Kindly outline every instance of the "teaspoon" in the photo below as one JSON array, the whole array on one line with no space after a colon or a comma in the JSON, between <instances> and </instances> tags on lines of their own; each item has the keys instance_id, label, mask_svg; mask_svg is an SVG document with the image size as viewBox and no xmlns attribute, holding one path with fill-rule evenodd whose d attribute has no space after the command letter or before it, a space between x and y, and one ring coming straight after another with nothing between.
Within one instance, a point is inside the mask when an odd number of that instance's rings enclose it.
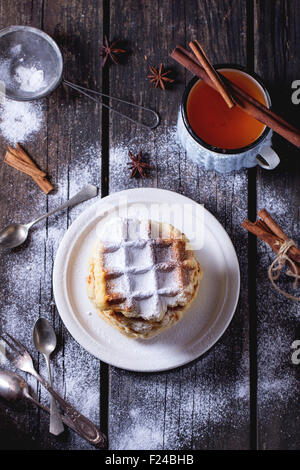
<instances>
[{"instance_id":1,"label":"teaspoon","mask_svg":"<svg viewBox=\"0 0 300 470\"><path fill-rule=\"evenodd\" d=\"M45 214L31 222L27 224L23 224L13 223L9 225L5 228L0 231L0 247L7 248L14 248L24 243L27 238L29 229L35 224L55 213L64 209L75 205L97 196L98 188L90 184L82 190L73 197L57 208Z\"/></svg>"},{"instance_id":2,"label":"teaspoon","mask_svg":"<svg viewBox=\"0 0 300 470\"><path fill-rule=\"evenodd\" d=\"M45 318L41 317L36 322L34 326L33 334L33 338L36 349L43 355L46 361L48 371L49 381L51 387L53 386L52 382L52 378L50 364L50 357L51 353L55 350L57 342L55 332L52 326ZM49 430L51 434L57 435L61 434L64 430L63 423L57 407L56 402L53 396L51 396L50 403L50 425Z\"/></svg>"}]
</instances>

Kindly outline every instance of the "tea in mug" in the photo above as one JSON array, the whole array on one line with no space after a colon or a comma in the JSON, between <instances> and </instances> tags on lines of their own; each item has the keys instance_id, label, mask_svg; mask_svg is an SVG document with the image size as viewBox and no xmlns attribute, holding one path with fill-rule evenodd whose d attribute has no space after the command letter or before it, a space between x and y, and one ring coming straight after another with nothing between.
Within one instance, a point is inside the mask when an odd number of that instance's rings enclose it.
<instances>
[{"instance_id":1,"label":"tea in mug","mask_svg":"<svg viewBox=\"0 0 300 470\"><path fill-rule=\"evenodd\" d=\"M194 85L189 94L187 101L187 115L190 126L196 135L207 144L222 149L239 149L247 146L256 141L265 129L265 125L261 123L237 106L230 109L225 102L219 93L201 80L199 80ZM220 69L221 73L262 104L267 105L266 99L262 90L256 82L247 74L238 70L230 69Z\"/></svg>"}]
</instances>

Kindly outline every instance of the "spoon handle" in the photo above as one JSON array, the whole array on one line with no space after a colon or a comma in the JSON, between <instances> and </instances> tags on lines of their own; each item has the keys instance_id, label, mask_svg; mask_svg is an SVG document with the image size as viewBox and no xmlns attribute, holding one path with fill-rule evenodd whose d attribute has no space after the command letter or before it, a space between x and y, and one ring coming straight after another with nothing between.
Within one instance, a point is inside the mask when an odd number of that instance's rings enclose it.
<instances>
[{"instance_id":1,"label":"spoon handle","mask_svg":"<svg viewBox=\"0 0 300 470\"><path fill-rule=\"evenodd\" d=\"M51 434L56 435L56 436L60 434L64 431L64 427L62 421L61 416L57 407L55 399L51 394L50 409L50 423L49 430ZM44 356L46 361L47 367L48 372L49 382L52 388L52 377L50 365L50 361L49 356L45 354Z\"/></svg>"},{"instance_id":2,"label":"spoon handle","mask_svg":"<svg viewBox=\"0 0 300 470\"><path fill-rule=\"evenodd\" d=\"M82 437L86 439L86 436L82 433L77 428L72 421L68 416L69 415L61 415L61 420L62 418L63 423L76 432ZM50 411L49 407L45 406L32 396L28 392L24 391L24 394L26 398L37 406L45 411L50 415Z\"/></svg>"},{"instance_id":3,"label":"spoon handle","mask_svg":"<svg viewBox=\"0 0 300 470\"><path fill-rule=\"evenodd\" d=\"M73 424L73 429L84 438L94 445L98 446L102 448L106 448L107 442L106 436L87 418L80 413L71 405L66 402L50 385L43 377L41 377L35 369L31 369L30 372L48 391L56 400L64 411Z\"/></svg>"},{"instance_id":4,"label":"spoon handle","mask_svg":"<svg viewBox=\"0 0 300 470\"><path fill-rule=\"evenodd\" d=\"M70 207L78 204L92 198L97 196L98 191L97 187L90 184L89 184L74 196L70 199L55 209L47 213L36 219L28 224L27 225L28 229L29 228L35 224L48 217L68 207Z\"/></svg>"}]
</instances>

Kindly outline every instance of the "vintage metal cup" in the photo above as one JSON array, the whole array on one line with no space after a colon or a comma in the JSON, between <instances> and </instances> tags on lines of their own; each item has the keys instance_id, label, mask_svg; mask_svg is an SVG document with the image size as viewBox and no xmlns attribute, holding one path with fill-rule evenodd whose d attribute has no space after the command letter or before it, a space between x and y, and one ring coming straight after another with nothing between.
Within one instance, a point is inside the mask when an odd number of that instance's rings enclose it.
<instances>
[{"instance_id":1,"label":"vintage metal cup","mask_svg":"<svg viewBox=\"0 0 300 470\"><path fill-rule=\"evenodd\" d=\"M239 170L243 168L249 168L258 165L265 169L272 170L279 164L280 160L276 152L271 148L272 132L270 128L266 127L255 141L248 145L242 148L232 149L224 149L215 147L207 143L195 134L189 122L187 114L187 103L189 95L193 87L200 79L194 77L188 84L184 92L181 105L179 111L177 123L177 138L186 151L188 157L194 162L202 166L207 170L214 170L218 172L223 173ZM242 74L246 74L256 85L262 92L266 103L269 109L271 106L271 100L267 89L258 77L250 75L237 66L228 65L216 67L221 71L233 69L238 71Z\"/></svg>"}]
</instances>

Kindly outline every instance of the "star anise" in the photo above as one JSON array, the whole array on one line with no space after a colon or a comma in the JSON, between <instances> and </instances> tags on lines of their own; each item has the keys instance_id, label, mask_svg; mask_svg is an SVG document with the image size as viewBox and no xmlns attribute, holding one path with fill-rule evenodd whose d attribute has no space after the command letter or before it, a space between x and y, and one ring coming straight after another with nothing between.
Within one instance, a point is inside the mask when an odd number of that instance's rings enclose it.
<instances>
[{"instance_id":1,"label":"star anise","mask_svg":"<svg viewBox=\"0 0 300 470\"><path fill-rule=\"evenodd\" d=\"M165 83L163 82L167 82L171 83L175 81L174 80L166 76L171 72L169 70L164 72L163 73L163 69L162 62L157 70L154 66L149 66L149 68L151 72L151 74L147 76L151 83L154 83L156 89L160 85L161 89L165 90Z\"/></svg>"},{"instance_id":2,"label":"star anise","mask_svg":"<svg viewBox=\"0 0 300 470\"><path fill-rule=\"evenodd\" d=\"M143 178L144 178L148 175L146 175L146 170L152 168L152 166L142 160L142 151L138 151L140 152L136 156L130 151L129 150L128 155L132 161L127 163L131 172L130 178L132 178L138 175L138 174Z\"/></svg>"},{"instance_id":3,"label":"star anise","mask_svg":"<svg viewBox=\"0 0 300 470\"><path fill-rule=\"evenodd\" d=\"M113 43L109 44L109 42L106 35L105 34L104 41L104 45L101 46L101 55L104 57L102 62L102 66L104 66L108 58L109 57L116 64L118 64L118 61L116 57L116 54L125 53L126 51L127 50L117 48L115 47L119 41L120 40L115 40Z\"/></svg>"}]
</instances>

